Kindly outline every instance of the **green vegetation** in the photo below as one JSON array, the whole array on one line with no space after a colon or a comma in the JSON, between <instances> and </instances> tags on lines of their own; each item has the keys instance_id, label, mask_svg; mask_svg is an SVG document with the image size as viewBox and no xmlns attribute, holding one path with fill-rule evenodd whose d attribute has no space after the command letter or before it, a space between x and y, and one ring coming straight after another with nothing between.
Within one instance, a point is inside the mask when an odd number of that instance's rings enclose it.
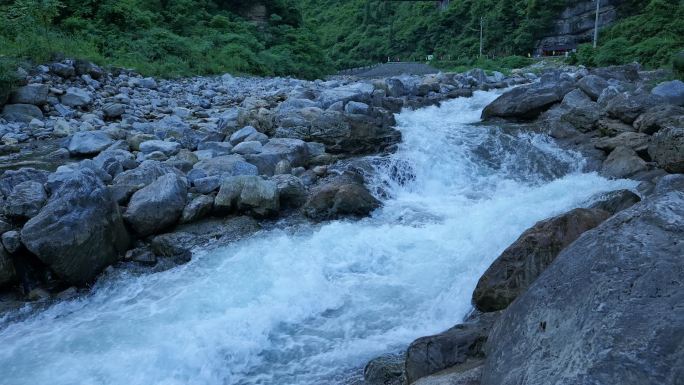
<instances>
[{"instance_id":1,"label":"green vegetation","mask_svg":"<svg viewBox=\"0 0 684 385\"><path fill-rule=\"evenodd\" d=\"M84 58L103 64L133 68L145 74L170 77L231 72L264 75L288 75L307 78L322 76L329 68L315 35L302 25L302 19L293 0L266 0L258 2L246 0L0 0L0 56L28 59L37 62L46 62L54 53L61 53L71 57Z\"/></svg>"},{"instance_id":2,"label":"green vegetation","mask_svg":"<svg viewBox=\"0 0 684 385\"><path fill-rule=\"evenodd\" d=\"M457 61L437 61L430 63L435 67L446 71L455 72L465 72L474 68L479 68L488 71L498 71L506 74L510 74L511 70L528 66L534 63L533 59L520 56L508 56L491 59L486 57L470 59L464 59Z\"/></svg>"},{"instance_id":3,"label":"green vegetation","mask_svg":"<svg viewBox=\"0 0 684 385\"><path fill-rule=\"evenodd\" d=\"M603 66L627 63L637 61L648 68L668 67L675 58L675 53L680 52L684 46L684 1L660 0L650 0L640 13L624 19L610 27L607 31L602 32L598 47L595 51L590 44L580 46L572 61L591 66Z\"/></svg>"}]
</instances>

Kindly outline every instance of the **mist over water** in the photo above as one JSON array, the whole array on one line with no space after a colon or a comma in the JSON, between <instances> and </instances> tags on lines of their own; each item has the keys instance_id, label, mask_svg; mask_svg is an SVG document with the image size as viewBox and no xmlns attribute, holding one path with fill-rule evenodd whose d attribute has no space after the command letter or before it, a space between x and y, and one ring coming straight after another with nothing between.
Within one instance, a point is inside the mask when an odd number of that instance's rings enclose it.
<instances>
[{"instance_id":1,"label":"mist over water","mask_svg":"<svg viewBox=\"0 0 684 385\"><path fill-rule=\"evenodd\" d=\"M359 221L340 221L283 230L265 231L252 238L220 249L198 251L191 262L168 271L138 276L122 271L100 280L90 295L56 304L19 321L12 317L0 318L0 384L236 384L303 385L343 383L369 359L379 354L403 348L415 338L441 331L459 322L471 310L470 299L477 280L495 258L526 229L538 221L578 206L596 193L635 186L631 181L609 181L594 174L581 173L583 162L580 155L560 149L542 135L507 133L497 127L477 125L482 108L497 96L495 92L477 92L473 98L452 100L436 107L400 113L397 118L404 140L392 157L370 159L376 170L369 176L371 188L385 203L369 218Z\"/></svg>"}]
</instances>

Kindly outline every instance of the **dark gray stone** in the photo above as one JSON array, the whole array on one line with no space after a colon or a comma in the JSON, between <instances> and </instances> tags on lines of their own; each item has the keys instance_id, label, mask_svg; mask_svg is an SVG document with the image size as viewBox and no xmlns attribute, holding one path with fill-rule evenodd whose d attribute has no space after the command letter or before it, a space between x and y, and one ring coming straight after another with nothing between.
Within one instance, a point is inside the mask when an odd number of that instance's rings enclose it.
<instances>
[{"instance_id":1,"label":"dark gray stone","mask_svg":"<svg viewBox=\"0 0 684 385\"><path fill-rule=\"evenodd\" d=\"M16 273L13 262L10 257L7 253L4 248L0 247L0 287L4 287L10 285L16 281Z\"/></svg>"},{"instance_id":2,"label":"dark gray stone","mask_svg":"<svg viewBox=\"0 0 684 385\"><path fill-rule=\"evenodd\" d=\"M135 192L131 198L127 209L123 217L138 235L145 236L159 232L177 223L186 204L187 196L187 182L176 174L165 174L150 184Z\"/></svg>"},{"instance_id":3,"label":"dark gray stone","mask_svg":"<svg viewBox=\"0 0 684 385\"><path fill-rule=\"evenodd\" d=\"M632 206L641 201L640 197L632 191L623 189L606 193L602 193L590 199L590 200L595 202L588 208L593 209L598 209L606 211L613 215Z\"/></svg>"},{"instance_id":4,"label":"dark gray stone","mask_svg":"<svg viewBox=\"0 0 684 385\"><path fill-rule=\"evenodd\" d=\"M581 90L589 96L592 100L597 101L602 92L609 86L608 82L603 78L596 75L587 75L578 81L578 85Z\"/></svg>"},{"instance_id":5,"label":"dark gray stone","mask_svg":"<svg viewBox=\"0 0 684 385\"><path fill-rule=\"evenodd\" d=\"M222 183L219 191L214 201L214 209L221 213L236 212L246 212L259 217L264 217L276 215L280 209L278 191L276 183L257 176L237 176L224 179Z\"/></svg>"},{"instance_id":6,"label":"dark gray stone","mask_svg":"<svg viewBox=\"0 0 684 385\"><path fill-rule=\"evenodd\" d=\"M25 86L17 88L12 94L10 98L10 103L15 104L30 104L40 106L48 103L48 95L49 89L47 85L41 84L29 84Z\"/></svg>"},{"instance_id":7,"label":"dark gray stone","mask_svg":"<svg viewBox=\"0 0 684 385\"><path fill-rule=\"evenodd\" d=\"M22 220L29 219L37 215L45 204L48 198L42 183L31 181L26 181L15 186L5 203L5 212L8 217L15 218Z\"/></svg>"},{"instance_id":8,"label":"dark gray stone","mask_svg":"<svg viewBox=\"0 0 684 385\"><path fill-rule=\"evenodd\" d=\"M114 143L111 137L102 131L82 131L74 134L69 143L67 148L72 155L79 156L94 155L102 151Z\"/></svg>"},{"instance_id":9,"label":"dark gray stone","mask_svg":"<svg viewBox=\"0 0 684 385\"><path fill-rule=\"evenodd\" d=\"M515 88L503 94L485 108L482 114L483 119L496 118L494 117L526 120L530 120L538 117L541 113L562 100L573 88L572 83L566 82L559 83L539 83L528 86L523 86Z\"/></svg>"},{"instance_id":10,"label":"dark gray stone","mask_svg":"<svg viewBox=\"0 0 684 385\"><path fill-rule=\"evenodd\" d=\"M351 173L344 174L328 178L312 189L303 209L306 216L315 220L319 220L335 219L347 216L367 216L372 211L380 206L380 202L374 197L370 193L363 184L363 178L357 174Z\"/></svg>"},{"instance_id":11,"label":"dark gray stone","mask_svg":"<svg viewBox=\"0 0 684 385\"><path fill-rule=\"evenodd\" d=\"M600 173L605 176L615 178L623 178L631 176L639 172L647 170L648 166L644 160L638 156L636 152L630 148L621 146L616 148L608 155L601 168Z\"/></svg>"},{"instance_id":12,"label":"dark gray stone","mask_svg":"<svg viewBox=\"0 0 684 385\"><path fill-rule=\"evenodd\" d=\"M652 90L652 94L659 96L665 99L668 103L680 106L684 106L684 83L680 80L674 80L661 83Z\"/></svg>"},{"instance_id":13,"label":"dark gray stone","mask_svg":"<svg viewBox=\"0 0 684 385\"><path fill-rule=\"evenodd\" d=\"M42 111L37 106L30 104L8 104L3 107L2 113L2 117L8 121L28 123L34 119L42 119L43 115Z\"/></svg>"},{"instance_id":14,"label":"dark gray stone","mask_svg":"<svg viewBox=\"0 0 684 385\"><path fill-rule=\"evenodd\" d=\"M21 240L20 233L15 230L6 232L1 235L2 244L7 252L14 254L19 251L22 245Z\"/></svg>"},{"instance_id":15,"label":"dark gray stone","mask_svg":"<svg viewBox=\"0 0 684 385\"><path fill-rule=\"evenodd\" d=\"M52 195L39 214L28 221L21 231L21 238L26 247L61 278L69 283L79 285L91 282L103 268L117 261L119 257L128 248L129 238L123 223L118 206L111 197L108 190L92 170L81 169L71 173L71 177L65 179Z\"/></svg>"},{"instance_id":16,"label":"dark gray stone","mask_svg":"<svg viewBox=\"0 0 684 385\"><path fill-rule=\"evenodd\" d=\"M490 334L486 349L487 359L483 373L482 385L563 385L567 384L678 385L684 377L684 348L682 340L684 333L684 300L682 259L684 249L684 191L670 181L667 187L628 209L619 213L595 229L584 234L558 256L552 265L513 303L496 323Z\"/></svg>"},{"instance_id":17,"label":"dark gray stone","mask_svg":"<svg viewBox=\"0 0 684 385\"><path fill-rule=\"evenodd\" d=\"M667 171L673 173L684 173L684 127L667 127L654 134L648 148L648 152L652 160Z\"/></svg>"},{"instance_id":18,"label":"dark gray stone","mask_svg":"<svg viewBox=\"0 0 684 385\"><path fill-rule=\"evenodd\" d=\"M208 215L212 211L214 198L211 196L203 195L199 195L191 200L186 206L183 210L180 221L180 223L187 223L196 221Z\"/></svg>"}]
</instances>

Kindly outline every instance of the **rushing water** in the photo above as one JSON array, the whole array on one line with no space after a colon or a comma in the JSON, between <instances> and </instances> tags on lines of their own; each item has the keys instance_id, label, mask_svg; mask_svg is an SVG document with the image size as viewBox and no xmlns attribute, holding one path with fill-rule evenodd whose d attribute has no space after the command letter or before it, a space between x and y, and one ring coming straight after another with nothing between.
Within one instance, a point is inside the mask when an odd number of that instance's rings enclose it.
<instances>
[{"instance_id":1,"label":"rushing water","mask_svg":"<svg viewBox=\"0 0 684 385\"><path fill-rule=\"evenodd\" d=\"M561 150L541 135L507 133L495 127L476 125L482 108L497 95L478 91L474 97L397 115L405 141L391 158L373 159L377 171L371 176L371 186L385 203L372 217L358 222L338 221L315 227L268 231L228 247L197 253L191 262L168 271L138 276L122 272L100 280L90 295L62 302L20 320L10 317L0 318L0 384L142 384L330 384L346 382L372 356L404 347L415 338L447 329L469 313L471 293L478 279L495 257L528 227L538 221L582 204L594 193L633 186L629 181L608 181L594 174L581 173L582 159L576 154Z\"/></svg>"}]
</instances>

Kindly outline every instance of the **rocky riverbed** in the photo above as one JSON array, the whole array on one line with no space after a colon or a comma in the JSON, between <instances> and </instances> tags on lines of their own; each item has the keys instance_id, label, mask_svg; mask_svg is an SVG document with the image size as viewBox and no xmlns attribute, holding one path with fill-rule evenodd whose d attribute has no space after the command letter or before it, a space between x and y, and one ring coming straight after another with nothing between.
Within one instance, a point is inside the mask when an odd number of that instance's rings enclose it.
<instances>
[{"instance_id":1,"label":"rocky riverbed","mask_svg":"<svg viewBox=\"0 0 684 385\"><path fill-rule=\"evenodd\" d=\"M394 114L472 95L475 91L522 86L506 91L483 110L484 123L549 136L566 149L579 150L588 161L585 170L596 171L606 178L628 178L641 183L634 191L622 190L590 198L590 204L536 223L502 253L480 279L472 298L475 310L464 322L441 334L417 340L404 352L370 361L364 373L368 384L479 384L548 383L606 383L676 383L678 362L682 362L682 279L684 183L680 174L684 171L684 83L664 80L666 73L641 71L636 65L590 70L572 67L545 70L539 75L517 70L510 76L476 70L465 73L366 79L343 77L314 82L282 78L242 78L230 76L169 80L145 78L126 70L106 71L88 62L68 60L38 67L22 75L26 82L7 99L0 119L2 204L0 263L0 308L13 309L30 300L37 307L81 295L111 266L161 271L193 259L193 249L226 246L264 230L291 225L367 216L382 205L385 187L368 181L375 176L366 156L391 154L404 144ZM516 149L527 157L542 157L528 163L544 178L557 178L567 173L568 163L544 158L540 146ZM509 159L486 145L488 138L476 147L477 160L500 170ZM386 169L391 183L409 182L415 175L395 163ZM524 146L524 140L495 146ZM413 136L410 145L423 144ZM495 137L498 142L517 137Z\"/></svg>"}]
</instances>

